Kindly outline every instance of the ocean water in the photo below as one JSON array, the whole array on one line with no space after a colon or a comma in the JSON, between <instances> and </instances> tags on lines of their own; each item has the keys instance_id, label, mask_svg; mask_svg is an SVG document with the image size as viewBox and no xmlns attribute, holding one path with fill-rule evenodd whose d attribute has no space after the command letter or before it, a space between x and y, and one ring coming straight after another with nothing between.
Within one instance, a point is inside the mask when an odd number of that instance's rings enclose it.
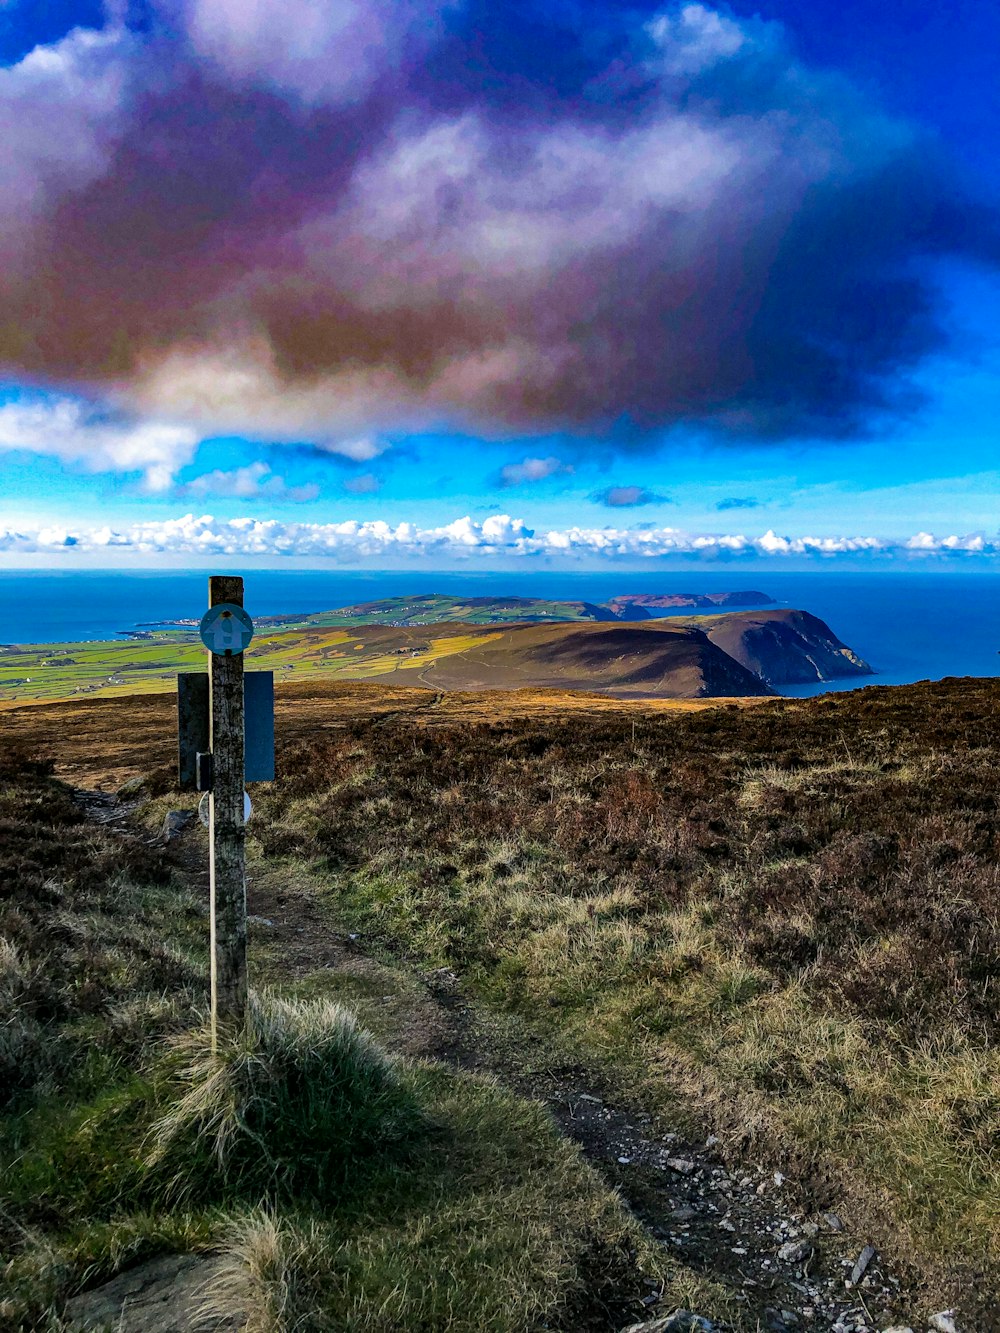
<instances>
[{"instance_id":1,"label":"ocean water","mask_svg":"<svg viewBox=\"0 0 1000 1333\"><path fill-rule=\"evenodd\" d=\"M826 621L837 635L871 664L878 675L823 685L787 688L787 694L804 695L877 683L895 684L954 676L1000 676L1000 573L887 573L700 571L694 569L679 573L617 570L584 572L530 571L526 572L409 570L387 572L272 570L245 573L245 604L252 615L318 611L380 597L428 592L476 595L516 595L603 601L623 593L709 592L752 588L768 594L781 605L806 609ZM45 572L0 571L0 643L52 643L108 639L143 622L198 617L206 606L206 574L187 571Z\"/></svg>"}]
</instances>

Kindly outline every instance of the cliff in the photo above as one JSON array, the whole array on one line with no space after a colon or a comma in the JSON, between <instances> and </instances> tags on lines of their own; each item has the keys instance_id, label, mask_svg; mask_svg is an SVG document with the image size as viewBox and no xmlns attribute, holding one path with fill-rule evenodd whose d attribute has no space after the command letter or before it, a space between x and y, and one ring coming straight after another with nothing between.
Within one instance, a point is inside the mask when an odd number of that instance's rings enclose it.
<instances>
[{"instance_id":1,"label":"cliff","mask_svg":"<svg viewBox=\"0 0 1000 1333\"><path fill-rule=\"evenodd\" d=\"M713 617L704 627L710 640L740 664L772 686L810 683L873 674L871 666L839 639L824 621L803 610L781 608Z\"/></svg>"}]
</instances>

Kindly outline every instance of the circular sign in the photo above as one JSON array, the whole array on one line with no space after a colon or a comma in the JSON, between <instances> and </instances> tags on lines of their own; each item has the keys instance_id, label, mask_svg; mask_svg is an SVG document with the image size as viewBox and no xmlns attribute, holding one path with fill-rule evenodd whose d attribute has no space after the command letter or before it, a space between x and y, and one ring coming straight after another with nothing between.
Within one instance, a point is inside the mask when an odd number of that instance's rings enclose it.
<instances>
[{"instance_id":1,"label":"circular sign","mask_svg":"<svg viewBox=\"0 0 1000 1333\"><path fill-rule=\"evenodd\" d=\"M251 641L254 631L253 621L242 607L228 603L221 603L210 608L200 622L199 633L204 644L213 654L225 656L241 654Z\"/></svg>"},{"instance_id":2,"label":"circular sign","mask_svg":"<svg viewBox=\"0 0 1000 1333\"><path fill-rule=\"evenodd\" d=\"M206 828L210 826L210 793L206 792L202 796L198 808L198 816L201 822ZM245 791L244 796L244 823L248 822L252 812L252 805L249 795Z\"/></svg>"}]
</instances>

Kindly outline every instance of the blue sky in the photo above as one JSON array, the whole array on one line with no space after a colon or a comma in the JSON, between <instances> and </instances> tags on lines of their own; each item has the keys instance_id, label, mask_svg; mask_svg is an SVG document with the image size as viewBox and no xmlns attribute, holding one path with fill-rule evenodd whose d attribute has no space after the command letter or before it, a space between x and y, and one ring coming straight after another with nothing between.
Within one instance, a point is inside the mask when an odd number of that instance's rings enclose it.
<instances>
[{"instance_id":1,"label":"blue sky","mask_svg":"<svg viewBox=\"0 0 1000 1333\"><path fill-rule=\"evenodd\" d=\"M282 46L279 7L252 22L229 0L111 10L13 0L0 10L0 110L14 133L0 309L0 563L11 565L205 564L207 558L400 565L433 554L437 563L676 566L721 558L786 567L993 568L999 552L1000 239L991 169L1000 105L989 53L1000 46L1000 15L971 0L949 6L788 3L639 7L628 22L602 4L511 5L502 22L473 5L415 5L412 27L395 29L397 6L372 40L365 11L344 2L335 32L326 31L331 6L295 0L310 47ZM180 96L198 76L198 115ZM561 60L538 66L547 41ZM309 54L331 41L325 64Z\"/></svg>"}]
</instances>

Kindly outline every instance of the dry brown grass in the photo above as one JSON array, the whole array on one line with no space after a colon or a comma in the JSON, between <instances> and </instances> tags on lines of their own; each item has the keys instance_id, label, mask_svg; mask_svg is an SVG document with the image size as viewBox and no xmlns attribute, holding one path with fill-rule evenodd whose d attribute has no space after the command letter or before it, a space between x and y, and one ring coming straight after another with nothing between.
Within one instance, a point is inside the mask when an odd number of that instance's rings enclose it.
<instances>
[{"instance_id":1,"label":"dry brown grass","mask_svg":"<svg viewBox=\"0 0 1000 1333\"><path fill-rule=\"evenodd\" d=\"M997 817L999 688L996 682L954 682L737 708L645 715L634 739L627 711L424 727L402 713L388 723L359 720L336 734L286 740L279 782L260 800L254 832L263 854L318 858L356 929L463 975L490 1003L516 1011L585 1058L613 1064L655 1104L696 1092L707 1116L790 1163L820 1205L837 1205L934 1275L941 1293L975 1283L990 1318L998 1317L1000 1230L998 991L1000 987L1000 821Z\"/></svg>"}]
</instances>

